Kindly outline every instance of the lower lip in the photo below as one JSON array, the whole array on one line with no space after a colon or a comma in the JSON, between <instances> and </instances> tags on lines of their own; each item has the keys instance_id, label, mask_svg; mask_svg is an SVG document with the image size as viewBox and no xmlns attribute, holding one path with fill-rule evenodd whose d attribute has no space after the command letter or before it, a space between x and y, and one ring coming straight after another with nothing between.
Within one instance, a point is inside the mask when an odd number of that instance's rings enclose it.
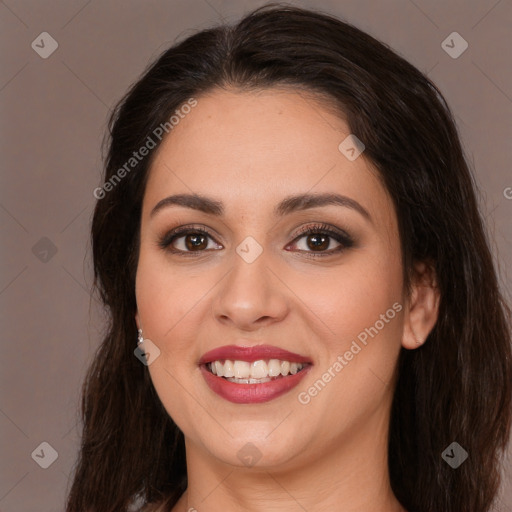
<instances>
[{"instance_id":1,"label":"lower lip","mask_svg":"<svg viewBox=\"0 0 512 512\"><path fill-rule=\"evenodd\" d=\"M263 383L253 384L237 384L215 375L206 369L205 365L201 365L200 369L209 387L216 393L223 398L234 403L263 403L274 399L284 394L297 386L310 369L312 365L308 365L294 375L290 375Z\"/></svg>"}]
</instances>

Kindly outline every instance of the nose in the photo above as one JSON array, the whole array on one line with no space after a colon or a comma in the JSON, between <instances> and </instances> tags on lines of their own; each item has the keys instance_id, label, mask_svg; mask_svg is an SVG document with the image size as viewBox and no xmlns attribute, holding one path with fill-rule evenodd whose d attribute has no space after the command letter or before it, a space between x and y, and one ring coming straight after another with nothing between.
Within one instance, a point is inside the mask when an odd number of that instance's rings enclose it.
<instances>
[{"instance_id":1,"label":"nose","mask_svg":"<svg viewBox=\"0 0 512 512\"><path fill-rule=\"evenodd\" d=\"M244 331L253 331L283 320L288 312L287 288L270 267L264 251L255 261L249 263L237 254L233 255L234 263L232 269L222 281L217 289L217 294L212 305L212 314L217 321Z\"/></svg>"}]
</instances>

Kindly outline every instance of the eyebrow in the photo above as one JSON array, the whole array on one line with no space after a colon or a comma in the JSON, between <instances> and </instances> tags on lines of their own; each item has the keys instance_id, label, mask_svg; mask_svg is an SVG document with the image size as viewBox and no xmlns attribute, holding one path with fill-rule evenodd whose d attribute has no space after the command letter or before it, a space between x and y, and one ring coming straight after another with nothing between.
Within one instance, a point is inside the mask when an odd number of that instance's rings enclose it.
<instances>
[{"instance_id":1,"label":"eyebrow","mask_svg":"<svg viewBox=\"0 0 512 512\"><path fill-rule=\"evenodd\" d=\"M332 193L321 193L319 194L302 194L289 196L282 200L274 209L274 215L282 217L293 212L319 207L334 205L340 206L352 209L358 212L369 222L373 222L369 212L358 202L346 196ZM225 210L222 202L208 197L197 194L179 194L167 197L159 201L151 211L150 216L151 218L159 211L165 208L173 206L180 206L200 211L212 215L220 217L224 215Z\"/></svg>"}]
</instances>

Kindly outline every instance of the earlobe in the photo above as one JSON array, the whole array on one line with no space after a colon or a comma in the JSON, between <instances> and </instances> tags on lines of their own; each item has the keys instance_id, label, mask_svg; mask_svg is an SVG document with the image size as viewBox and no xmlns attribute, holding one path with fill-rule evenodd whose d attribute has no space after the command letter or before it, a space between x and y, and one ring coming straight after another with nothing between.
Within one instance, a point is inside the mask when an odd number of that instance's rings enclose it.
<instances>
[{"instance_id":1,"label":"earlobe","mask_svg":"<svg viewBox=\"0 0 512 512\"><path fill-rule=\"evenodd\" d=\"M135 319L137 327L137 329L141 329L140 322L138 311L137 311L135 315Z\"/></svg>"},{"instance_id":2,"label":"earlobe","mask_svg":"<svg viewBox=\"0 0 512 512\"><path fill-rule=\"evenodd\" d=\"M412 287L413 287L410 299L406 305L404 315L404 326L402 338L402 346L407 349L414 349L420 347L426 340L437 320L439 311L440 294L433 265L428 265L422 262L415 265L415 275L413 279Z\"/></svg>"}]
</instances>

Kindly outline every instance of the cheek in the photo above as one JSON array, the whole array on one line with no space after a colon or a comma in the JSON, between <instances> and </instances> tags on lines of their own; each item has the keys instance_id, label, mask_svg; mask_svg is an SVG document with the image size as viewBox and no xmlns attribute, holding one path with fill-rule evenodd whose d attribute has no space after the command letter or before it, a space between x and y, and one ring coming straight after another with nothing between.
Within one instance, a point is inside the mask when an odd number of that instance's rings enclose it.
<instances>
[{"instance_id":1,"label":"cheek","mask_svg":"<svg viewBox=\"0 0 512 512\"><path fill-rule=\"evenodd\" d=\"M190 312L198 301L208 288L208 273L204 272L194 275L168 263L164 255L158 251L146 248L141 250L137 272L136 285L137 308L143 325L148 336L151 334L156 342L165 342L175 328Z\"/></svg>"},{"instance_id":2,"label":"cheek","mask_svg":"<svg viewBox=\"0 0 512 512\"><path fill-rule=\"evenodd\" d=\"M334 269L315 273L314 278L310 275L295 274L293 288L297 295L302 298L310 311L310 320L318 325L319 333L324 340L329 340L329 351L331 355L345 349L358 335L378 322L377 327L383 327L380 333L394 341L400 331L400 325L397 319L396 311L392 307L394 303L400 303L402 295L402 275L400 260L391 252L378 255L378 251L363 251L351 254L342 265ZM382 326L381 315L386 316Z\"/></svg>"},{"instance_id":3,"label":"cheek","mask_svg":"<svg viewBox=\"0 0 512 512\"><path fill-rule=\"evenodd\" d=\"M150 340L160 349L160 355L148 368L157 388L160 379L165 380L164 367L174 374L176 361L181 358L179 354L180 348L179 344L170 341L180 339L176 334L179 330L181 324L186 316L189 302L187 296L192 293L190 289L182 283L163 265L161 260L149 251L141 250L136 279L136 289L137 309L145 338Z\"/></svg>"},{"instance_id":4,"label":"cheek","mask_svg":"<svg viewBox=\"0 0 512 512\"><path fill-rule=\"evenodd\" d=\"M209 320L209 306L215 286L223 275L202 267L192 271L190 267L171 264L163 253L146 247L141 250L137 272L136 285L137 308L144 331L144 336L157 345L160 350L160 357L148 368L157 390L161 381L167 387L161 390L169 404L185 397L179 392L181 388L178 383L174 388L169 386L169 380L173 381L172 376L180 383L190 379L191 373L197 370L197 375L192 374L194 379L200 376L197 363L201 351L197 340L208 340L202 329ZM178 390L179 397L172 396L172 389Z\"/></svg>"},{"instance_id":5,"label":"cheek","mask_svg":"<svg viewBox=\"0 0 512 512\"><path fill-rule=\"evenodd\" d=\"M197 316L200 309L198 302L208 288L204 280L172 268L163 261L162 257L149 250L141 250L137 272L136 285L137 308L144 331L144 338L150 339L160 350L160 355L148 368L153 385L163 405L178 426L188 431L194 430L189 421L190 417L197 418L200 414L196 403L183 389L191 387L191 370L197 364L192 349L197 332L192 326L201 324ZM197 379L199 375L192 377Z\"/></svg>"},{"instance_id":6,"label":"cheek","mask_svg":"<svg viewBox=\"0 0 512 512\"><path fill-rule=\"evenodd\" d=\"M387 385L392 379L401 344L402 320L402 272L400 258L392 251L381 251L361 251L355 254L334 272L318 276L314 280L315 286L311 286L311 280L306 294L306 279L300 295L308 298L308 305L315 315L310 317L319 326L317 349L321 356L314 379L308 384L312 387L300 389L306 394L301 397L306 401L311 400L312 411L320 416L327 417L341 426L347 422L346 426L356 418L366 418L368 413L381 406L385 395L390 389ZM352 411L352 420L347 417L346 411Z\"/></svg>"}]
</instances>

